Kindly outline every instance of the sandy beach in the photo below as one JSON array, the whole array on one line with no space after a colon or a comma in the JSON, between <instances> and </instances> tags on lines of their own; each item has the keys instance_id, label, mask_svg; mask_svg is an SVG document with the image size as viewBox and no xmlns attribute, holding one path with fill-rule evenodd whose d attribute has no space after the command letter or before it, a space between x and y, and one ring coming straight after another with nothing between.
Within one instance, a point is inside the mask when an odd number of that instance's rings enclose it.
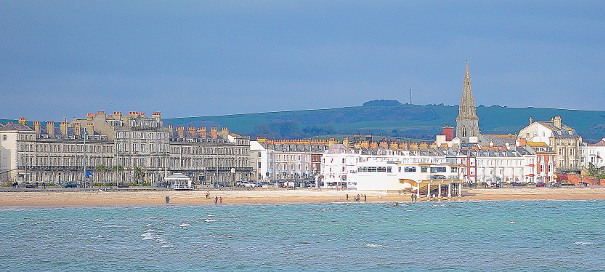
<instances>
[{"instance_id":1,"label":"sandy beach","mask_svg":"<svg viewBox=\"0 0 605 272\"><path fill-rule=\"evenodd\" d=\"M170 197L170 205L214 205L214 197L222 197L222 205L245 204L300 203L354 202L354 197L360 193L360 202L407 202L411 200L410 193L365 192L361 191L305 189L289 190L268 190L264 189L246 190L211 190L209 199L205 198L206 191L158 191L154 190L126 191L96 191L50 190L37 189L22 191L8 191L0 192L0 208L23 208L30 207L34 208L55 207L94 206L129 206L166 205L166 196ZM493 201L522 200L576 200L605 199L605 187L540 188L530 187L521 187L519 188L478 189L465 189L463 197L443 198L438 201ZM421 198L417 201L427 201L427 198Z\"/></svg>"}]
</instances>

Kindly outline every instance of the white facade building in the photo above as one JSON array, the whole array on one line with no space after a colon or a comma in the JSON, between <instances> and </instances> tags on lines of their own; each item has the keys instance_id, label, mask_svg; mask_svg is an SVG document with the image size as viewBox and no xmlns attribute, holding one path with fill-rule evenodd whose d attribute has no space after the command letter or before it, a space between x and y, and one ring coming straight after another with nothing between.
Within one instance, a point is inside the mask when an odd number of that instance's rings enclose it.
<instances>
[{"instance_id":1,"label":"white facade building","mask_svg":"<svg viewBox=\"0 0 605 272\"><path fill-rule=\"evenodd\" d=\"M266 148L261 145L258 141L250 141L250 165L253 169L250 177L251 181L262 182L267 181L269 172L268 163L268 152Z\"/></svg>"},{"instance_id":2,"label":"white facade building","mask_svg":"<svg viewBox=\"0 0 605 272\"><path fill-rule=\"evenodd\" d=\"M588 167L591 162L593 166L598 168L605 166L605 138L595 144L584 144L581 148L581 163L582 167Z\"/></svg>"},{"instance_id":3,"label":"white facade building","mask_svg":"<svg viewBox=\"0 0 605 272\"><path fill-rule=\"evenodd\" d=\"M352 189L356 188L355 182L348 179L349 175L355 173L357 170L357 165L361 156L357 153L341 144L335 144L330 147L321 159L321 181L324 184L320 187L327 188L347 188Z\"/></svg>"}]
</instances>

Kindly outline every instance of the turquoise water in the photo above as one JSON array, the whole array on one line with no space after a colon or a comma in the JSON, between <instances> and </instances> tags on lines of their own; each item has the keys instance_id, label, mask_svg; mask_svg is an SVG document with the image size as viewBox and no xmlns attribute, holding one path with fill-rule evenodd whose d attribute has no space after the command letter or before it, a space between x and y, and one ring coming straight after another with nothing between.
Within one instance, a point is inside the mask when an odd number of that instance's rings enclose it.
<instances>
[{"instance_id":1,"label":"turquoise water","mask_svg":"<svg viewBox=\"0 0 605 272\"><path fill-rule=\"evenodd\" d=\"M279 205L167 206L125 208L75 208L0 210L0 271L192 271L394 271L605 271L605 265L605 201L505 201L489 202L406 203L394 208L384 204L301 204Z\"/></svg>"}]
</instances>

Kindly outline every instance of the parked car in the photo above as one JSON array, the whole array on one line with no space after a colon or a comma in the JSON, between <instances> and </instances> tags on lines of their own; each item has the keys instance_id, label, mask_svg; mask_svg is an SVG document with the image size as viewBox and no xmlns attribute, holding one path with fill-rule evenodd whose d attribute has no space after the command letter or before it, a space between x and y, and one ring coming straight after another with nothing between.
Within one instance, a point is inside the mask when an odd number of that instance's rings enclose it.
<instances>
[{"instance_id":1,"label":"parked car","mask_svg":"<svg viewBox=\"0 0 605 272\"><path fill-rule=\"evenodd\" d=\"M256 183L252 182L250 182L242 184L245 186L243 187L250 188L261 187Z\"/></svg>"},{"instance_id":2,"label":"parked car","mask_svg":"<svg viewBox=\"0 0 605 272\"><path fill-rule=\"evenodd\" d=\"M74 182L67 182L63 184L63 187L66 188L77 188L77 184Z\"/></svg>"}]
</instances>

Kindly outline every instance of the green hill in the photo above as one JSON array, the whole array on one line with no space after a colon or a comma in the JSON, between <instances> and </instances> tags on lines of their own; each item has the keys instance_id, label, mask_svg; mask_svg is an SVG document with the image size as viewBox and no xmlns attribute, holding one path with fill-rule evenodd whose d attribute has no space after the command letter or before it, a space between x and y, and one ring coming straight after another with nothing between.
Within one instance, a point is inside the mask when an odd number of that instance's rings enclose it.
<instances>
[{"instance_id":1,"label":"green hill","mask_svg":"<svg viewBox=\"0 0 605 272\"><path fill-rule=\"evenodd\" d=\"M229 127L230 131L243 135L248 135L252 137L287 138L306 138L351 135L364 135L369 134L382 137L405 138L430 140L441 131L441 127L445 125L454 126L458 110L458 106L397 104L390 101L380 101L380 103L366 103L362 106L328 109L244 114L165 119L165 124L176 126L209 126ZM585 141L593 142L605 137L605 111L589 111L539 108L512 108L497 106L484 107L480 105L477 109L482 134L516 134L519 130L527 125L530 115L535 120L549 120L554 116L558 115L562 117L564 123L574 128L584 137Z\"/></svg>"}]
</instances>

